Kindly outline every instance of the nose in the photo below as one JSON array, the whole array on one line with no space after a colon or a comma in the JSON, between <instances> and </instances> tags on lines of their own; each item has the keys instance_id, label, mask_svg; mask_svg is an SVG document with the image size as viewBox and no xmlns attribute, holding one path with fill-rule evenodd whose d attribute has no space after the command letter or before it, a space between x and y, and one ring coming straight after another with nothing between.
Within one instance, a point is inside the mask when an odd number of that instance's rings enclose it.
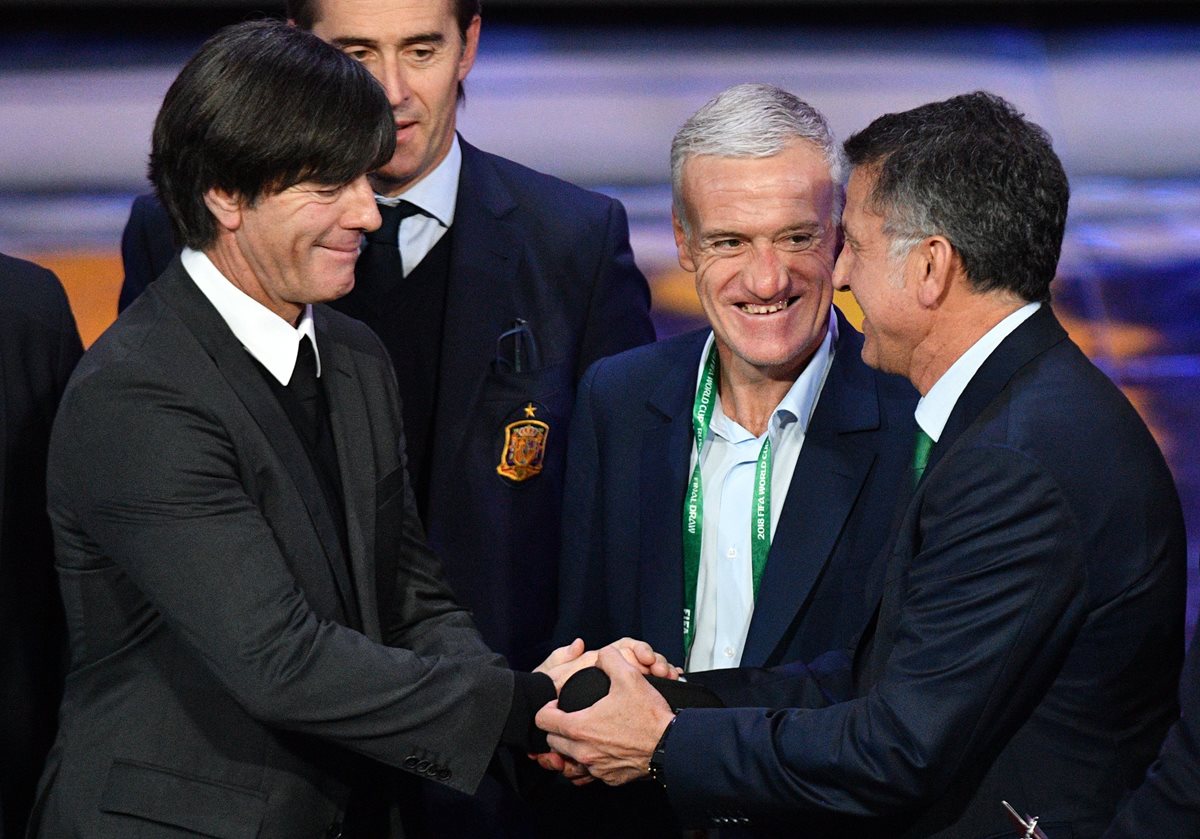
<instances>
[{"instance_id":1,"label":"nose","mask_svg":"<svg viewBox=\"0 0 1200 839\"><path fill-rule=\"evenodd\" d=\"M786 265L772 244L761 244L756 243L753 247L748 280L749 291L763 301L773 301L788 285L788 273Z\"/></svg>"},{"instance_id":2,"label":"nose","mask_svg":"<svg viewBox=\"0 0 1200 839\"><path fill-rule=\"evenodd\" d=\"M389 102L393 108L398 108L404 105L411 95L411 87L407 84L406 73L402 62L397 58L385 58L372 68L373 74L384 89Z\"/></svg>"},{"instance_id":3,"label":"nose","mask_svg":"<svg viewBox=\"0 0 1200 839\"><path fill-rule=\"evenodd\" d=\"M347 197L347 206L343 218L343 226L349 229L360 229L367 232L374 231L381 226L382 220L375 199L374 192L365 174L360 176L347 187L345 193Z\"/></svg>"},{"instance_id":4,"label":"nose","mask_svg":"<svg viewBox=\"0 0 1200 839\"><path fill-rule=\"evenodd\" d=\"M849 291L850 287L848 263L850 258L848 254L849 249L844 246L835 263L832 280L835 290L842 291Z\"/></svg>"}]
</instances>

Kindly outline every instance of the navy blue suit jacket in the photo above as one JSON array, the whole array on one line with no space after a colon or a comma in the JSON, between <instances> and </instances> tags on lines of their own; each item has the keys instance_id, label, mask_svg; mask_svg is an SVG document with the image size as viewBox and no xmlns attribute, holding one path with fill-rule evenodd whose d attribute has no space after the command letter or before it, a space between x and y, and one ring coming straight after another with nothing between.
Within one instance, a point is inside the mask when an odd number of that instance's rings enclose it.
<instances>
[{"instance_id":1,"label":"navy blue suit jacket","mask_svg":"<svg viewBox=\"0 0 1200 839\"><path fill-rule=\"evenodd\" d=\"M674 663L683 664L682 629L683 591L682 512L693 440L692 413L698 364L709 331L705 329L606 359L593 366L581 384L570 446L560 581L559 643L581 635L590 647L624 635L643 638ZM870 617L862 584L888 533L897 498L909 474L916 394L906 381L869 370L860 359L862 336L839 315L839 339L832 365L809 424L772 544L742 658L744 666L765 666L812 657L831 648L848 646Z\"/></svg>"},{"instance_id":2,"label":"navy blue suit jacket","mask_svg":"<svg viewBox=\"0 0 1200 839\"><path fill-rule=\"evenodd\" d=\"M451 243L450 272L438 384L427 535L459 600L471 610L486 641L520 670L540 664L554 625L561 499L568 427L578 379L594 360L653 340L647 283L635 265L629 244L627 219L621 203L474 148L460 138L463 157ZM137 198L122 241L126 275L121 302L131 301L165 267L173 253L166 214L151 196ZM533 402L537 419L549 424L541 474L516 483L497 473L508 423L524 417L523 408ZM496 369L497 339L519 317L529 322L541 356L541 367L518 374Z\"/></svg>"},{"instance_id":3,"label":"navy blue suit jacket","mask_svg":"<svg viewBox=\"0 0 1200 839\"><path fill-rule=\"evenodd\" d=\"M0 709L0 836L22 837L42 763L54 737L66 658L65 618L54 571L53 547L46 507L45 478L48 441L59 398L83 349L66 295L53 273L36 265L0 254L0 521Z\"/></svg>"},{"instance_id":4,"label":"navy blue suit jacket","mask_svg":"<svg viewBox=\"0 0 1200 839\"><path fill-rule=\"evenodd\" d=\"M1175 689L1181 657L1186 539L1179 502L1168 468L1143 422L1117 388L1073 345L1047 305L1010 334L983 364L957 402L876 578L879 612L855 652L851 700L823 707L798 665L769 671L715 671L690 677L717 692L730 708L680 712L670 736L664 770L672 805L690 821L793 826L800 822L831 835L980 839L1012 835L999 801L1038 815L1050 837L1099 837L1123 792L1140 778L1176 714Z\"/></svg>"}]
</instances>

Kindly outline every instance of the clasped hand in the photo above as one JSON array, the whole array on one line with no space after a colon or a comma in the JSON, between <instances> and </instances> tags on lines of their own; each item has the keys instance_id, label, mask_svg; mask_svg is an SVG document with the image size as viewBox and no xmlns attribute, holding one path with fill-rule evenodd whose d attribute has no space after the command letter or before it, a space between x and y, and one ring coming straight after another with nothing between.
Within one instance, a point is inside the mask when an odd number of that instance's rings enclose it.
<instances>
[{"instance_id":1,"label":"clasped hand","mask_svg":"<svg viewBox=\"0 0 1200 839\"><path fill-rule=\"evenodd\" d=\"M551 752L529 756L546 769L561 773L578 786L597 778L611 785L620 785L647 774L649 760L664 730L674 715L664 699L643 676L650 674L671 679L678 678L680 671L643 641L624 638L598 651L586 651L580 639L556 650L536 671L550 675L558 691L573 672L588 666L599 666L611 679L609 693L590 707L573 713L558 710L557 699L548 703L536 714L535 723L547 734Z\"/></svg>"}]
</instances>

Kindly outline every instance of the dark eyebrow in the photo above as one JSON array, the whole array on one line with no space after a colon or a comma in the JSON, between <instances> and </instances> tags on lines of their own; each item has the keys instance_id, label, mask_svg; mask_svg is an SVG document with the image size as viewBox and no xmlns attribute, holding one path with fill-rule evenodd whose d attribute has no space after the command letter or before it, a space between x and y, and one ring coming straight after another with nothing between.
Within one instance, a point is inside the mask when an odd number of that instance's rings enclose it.
<instances>
[{"instance_id":1,"label":"dark eyebrow","mask_svg":"<svg viewBox=\"0 0 1200 839\"><path fill-rule=\"evenodd\" d=\"M378 39L361 36L344 36L331 39L329 43L336 47L341 48L352 46L362 46L376 48L380 45ZM444 33L436 32L420 33L404 38L400 43L401 48L421 43L441 44L445 42Z\"/></svg>"}]
</instances>

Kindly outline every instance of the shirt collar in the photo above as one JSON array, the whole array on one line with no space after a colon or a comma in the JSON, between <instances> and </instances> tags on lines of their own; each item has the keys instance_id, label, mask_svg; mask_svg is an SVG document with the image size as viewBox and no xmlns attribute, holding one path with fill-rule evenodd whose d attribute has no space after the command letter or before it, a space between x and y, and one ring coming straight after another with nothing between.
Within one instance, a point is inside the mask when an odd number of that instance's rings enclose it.
<instances>
[{"instance_id":1,"label":"shirt collar","mask_svg":"<svg viewBox=\"0 0 1200 839\"><path fill-rule=\"evenodd\" d=\"M994 326L962 354L919 401L915 413L916 422L934 442L938 441L953 409L964 390L981 366L1007 336L1040 308L1041 303L1036 301L1027 304L1011 313Z\"/></svg>"},{"instance_id":2,"label":"shirt collar","mask_svg":"<svg viewBox=\"0 0 1200 839\"><path fill-rule=\"evenodd\" d=\"M445 158L429 173L398 195L388 197L376 195L378 203L395 206L401 199L411 203L421 209L423 213L439 222L442 226L448 228L453 222L456 206L458 186L461 171L462 157L461 149L457 135L454 135L450 149Z\"/></svg>"},{"instance_id":3,"label":"shirt collar","mask_svg":"<svg viewBox=\"0 0 1200 839\"><path fill-rule=\"evenodd\" d=\"M773 412L769 430L776 433L781 427L797 421L799 431L805 434L832 362L833 354L838 335L836 314L831 306L826 336L796 380ZM721 406L718 388L710 430L718 426L722 429L722 435L729 439L734 426L728 419ZM711 332L701 353L697 381L699 387L706 360L716 338Z\"/></svg>"},{"instance_id":4,"label":"shirt collar","mask_svg":"<svg viewBox=\"0 0 1200 839\"><path fill-rule=\"evenodd\" d=\"M300 339L307 335L312 343L316 358L317 374L321 373L321 362L312 315L312 306L306 303L298 327L293 327L286 321L238 288L221 273L206 254L185 247L181 254L181 262L194 283L214 307L244 348L285 387L291 379L295 367Z\"/></svg>"}]
</instances>

